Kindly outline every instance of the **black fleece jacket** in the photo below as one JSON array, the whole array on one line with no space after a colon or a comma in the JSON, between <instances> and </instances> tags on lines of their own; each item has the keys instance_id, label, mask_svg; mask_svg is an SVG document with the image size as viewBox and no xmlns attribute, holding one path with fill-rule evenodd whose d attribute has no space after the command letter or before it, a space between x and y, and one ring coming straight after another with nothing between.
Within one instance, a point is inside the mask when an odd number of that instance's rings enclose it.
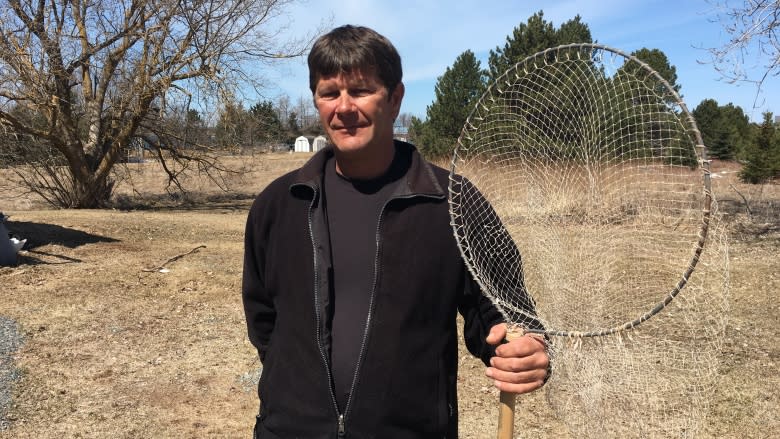
<instances>
[{"instance_id":1,"label":"black fleece jacket","mask_svg":"<svg viewBox=\"0 0 780 439\"><path fill-rule=\"evenodd\" d=\"M326 217L322 204L322 177L324 164L333 151L326 147L301 168L274 180L257 198L250 211L246 228L242 295L250 339L264 364L258 391L262 406L255 431L259 438L457 438L457 343L456 312L465 318L464 334L467 348L487 364L495 350L484 341L491 327L503 319L493 305L482 295L464 265L451 229L447 198L448 172L423 160L412 145L396 141L397 154L411 154L411 166L381 213L377 234L376 273L359 362L348 404L340 414L333 395L329 359L329 281L332 275Z\"/></svg>"}]
</instances>

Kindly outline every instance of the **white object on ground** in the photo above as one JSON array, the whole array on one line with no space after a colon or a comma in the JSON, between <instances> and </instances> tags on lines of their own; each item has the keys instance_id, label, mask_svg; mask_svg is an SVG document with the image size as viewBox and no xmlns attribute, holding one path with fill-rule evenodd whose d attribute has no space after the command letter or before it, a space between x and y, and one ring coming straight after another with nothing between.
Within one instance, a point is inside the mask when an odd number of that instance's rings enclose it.
<instances>
[{"instance_id":1,"label":"white object on ground","mask_svg":"<svg viewBox=\"0 0 780 439\"><path fill-rule=\"evenodd\" d=\"M13 250L17 253L21 250L26 243L28 239L24 239L20 240L14 237L11 237L10 240Z\"/></svg>"}]
</instances>

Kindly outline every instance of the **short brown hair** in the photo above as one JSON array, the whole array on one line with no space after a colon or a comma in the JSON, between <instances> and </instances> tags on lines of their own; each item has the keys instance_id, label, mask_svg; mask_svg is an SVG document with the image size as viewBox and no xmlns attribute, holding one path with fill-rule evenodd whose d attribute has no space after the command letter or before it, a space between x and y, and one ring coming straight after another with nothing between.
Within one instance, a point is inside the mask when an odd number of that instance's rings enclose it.
<instances>
[{"instance_id":1,"label":"short brown hair","mask_svg":"<svg viewBox=\"0 0 780 439\"><path fill-rule=\"evenodd\" d=\"M374 72L391 94L402 79L402 69L400 56L390 41L385 37L370 28L360 26L346 25L334 29L316 40L308 57L309 75L309 83L311 91L315 92L317 84L321 78L355 71Z\"/></svg>"}]
</instances>

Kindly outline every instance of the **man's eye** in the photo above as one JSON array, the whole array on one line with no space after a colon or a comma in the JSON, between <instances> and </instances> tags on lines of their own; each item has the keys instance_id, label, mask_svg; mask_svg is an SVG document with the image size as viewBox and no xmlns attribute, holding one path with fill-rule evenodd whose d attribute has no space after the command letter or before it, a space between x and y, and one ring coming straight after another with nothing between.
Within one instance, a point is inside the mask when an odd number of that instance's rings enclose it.
<instances>
[{"instance_id":1,"label":"man's eye","mask_svg":"<svg viewBox=\"0 0 780 439\"><path fill-rule=\"evenodd\" d=\"M363 89L356 89L351 92L352 96L366 96L371 94L373 90L365 88L361 88Z\"/></svg>"}]
</instances>

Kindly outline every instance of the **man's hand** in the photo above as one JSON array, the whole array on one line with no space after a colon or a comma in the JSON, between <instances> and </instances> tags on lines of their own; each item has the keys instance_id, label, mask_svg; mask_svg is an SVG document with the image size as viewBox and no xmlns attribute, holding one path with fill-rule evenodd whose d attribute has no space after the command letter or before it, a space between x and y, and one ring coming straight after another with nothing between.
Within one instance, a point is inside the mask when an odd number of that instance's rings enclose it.
<instances>
[{"instance_id":1,"label":"man's hand","mask_svg":"<svg viewBox=\"0 0 780 439\"><path fill-rule=\"evenodd\" d=\"M528 334L522 336L507 343L502 343L506 336L506 324L502 323L492 327L486 341L492 345L497 345L496 354L490 361L491 367L486 368L486 375L494 380L494 384L500 391L520 394L530 392L539 388L543 385L547 372L549 360L544 339L540 337Z\"/></svg>"}]
</instances>

